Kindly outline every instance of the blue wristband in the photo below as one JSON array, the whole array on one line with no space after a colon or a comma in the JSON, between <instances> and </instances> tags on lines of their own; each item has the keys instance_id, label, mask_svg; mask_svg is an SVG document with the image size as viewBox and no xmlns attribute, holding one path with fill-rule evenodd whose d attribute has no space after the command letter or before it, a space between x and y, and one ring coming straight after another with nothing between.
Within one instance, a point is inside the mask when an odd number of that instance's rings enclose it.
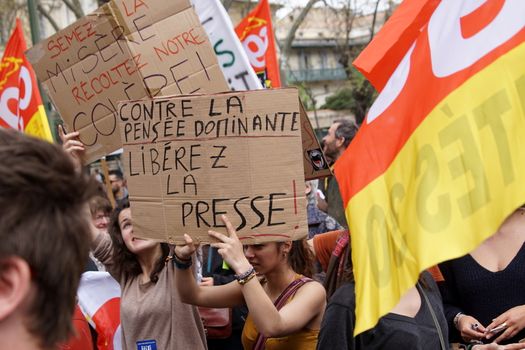
<instances>
[{"instance_id":1,"label":"blue wristband","mask_svg":"<svg viewBox=\"0 0 525 350\"><path fill-rule=\"evenodd\" d=\"M181 260L183 259L178 258L176 254L173 254L173 261L176 267L176 268L185 270L186 269L190 268L192 265L192 259L190 258L186 260Z\"/></svg>"}]
</instances>

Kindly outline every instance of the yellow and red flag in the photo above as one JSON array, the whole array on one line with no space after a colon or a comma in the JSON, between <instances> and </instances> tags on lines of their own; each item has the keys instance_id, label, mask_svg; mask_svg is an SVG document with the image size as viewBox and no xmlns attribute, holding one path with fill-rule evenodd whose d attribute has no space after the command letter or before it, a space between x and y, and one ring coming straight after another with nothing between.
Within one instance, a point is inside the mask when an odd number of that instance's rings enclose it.
<instances>
[{"instance_id":1,"label":"yellow and red flag","mask_svg":"<svg viewBox=\"0 0 525 350\"><path fill-rule=\"evenodd\" d=\"M455 0L405 0L376 37L354 63L380 91L359 132L344 154L334 165L352 235L352 254L356 284L356 334L373 327L381 316L389 312L406 290L414 285L421 271L440 262L466 254L497 230L504 218L525 201L525 0L495 0L477 1Z\"/></svg>"},{"instance_id":2,"label":"yellow and red flag","mask_svg":"<svg viewBox=\"0 0 525 350\"><path fill-rule=\"evenodd\" d=\"M42 102L34 72L24 53L26 49L26 44L23 33L21 22L17 18L15 29L7 44L0 66L0 127L13 128L35 136L52 142L52 137L49 125Z\"/></svg>"},{"instance_id":3,"label":"yellow and red flag","mask_svg":"<svg viewBox=\"0 0 525 350\"><path fill-rule=\"evenodd\" d=\"M250 63L265 88L276 88L281 86L279 66L276 54L274 35L271 18L270 8L268 0L261 0L259 4L239 23L235 30L248 56Z\"/></svg>"}]
</instances>

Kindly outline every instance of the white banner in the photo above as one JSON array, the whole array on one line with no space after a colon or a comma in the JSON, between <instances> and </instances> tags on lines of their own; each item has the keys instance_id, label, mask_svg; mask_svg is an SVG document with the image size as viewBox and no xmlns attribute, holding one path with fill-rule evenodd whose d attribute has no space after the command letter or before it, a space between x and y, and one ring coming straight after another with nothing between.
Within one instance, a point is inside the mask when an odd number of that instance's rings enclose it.
<instances>
[{"instance_id":1,"label":"white banner","mask_svg":"<svg viewBox=\"0 0 525 350\"><path fill-rule=\"evenodd\" d=\"M77 293L79 306L89 323L96 329L98 336L97 344L99 350L121 350L120 305L120 300L121 292L120 285L107 272L89 271L82 274L80 284ZM105 344L102 348L100 344Z\"/></svg>"},{"instance_id":2,"label":"white banner","mask_svg":"<svg viewBox=\"0 0 525 350\"><path fill-rule=\"evenodd\" d=\"M231 89L239 91L262 89L261 83L250 64L243 48L235 32L229 16L219 0L192 0L192 2L201 22L207 33L216 55L221 69Z\"/></svg>"}]
</instances>

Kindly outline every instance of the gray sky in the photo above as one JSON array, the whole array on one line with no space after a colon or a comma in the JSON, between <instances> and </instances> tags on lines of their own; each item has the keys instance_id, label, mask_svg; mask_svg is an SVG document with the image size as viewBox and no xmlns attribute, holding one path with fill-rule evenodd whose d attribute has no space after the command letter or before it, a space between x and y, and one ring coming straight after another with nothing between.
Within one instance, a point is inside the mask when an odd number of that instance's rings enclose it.
<instances>
[{"instance_id":1,"label":"gray sky","mask_svg":"<svg viewBox=\"0 0 525 350\"><path fill-rule=\"evenodd\" d=\"M324 0L329 4L335 7L340 6L344 6L349 3L353 7L358 7L362 9L364 13L369 13L373 12L376 0ZM283 4L283 8L277 12L277 17L281 18L285 16L292 10L295 8L305 6L308 0L269 0L272 2ZM380 9L387 7L388 0L380 0ZM325 2L321 0L314 6L319 7L325 6ZM401 0L394 0L395 4L401 2Z\"/></svg>"}]
</instances>

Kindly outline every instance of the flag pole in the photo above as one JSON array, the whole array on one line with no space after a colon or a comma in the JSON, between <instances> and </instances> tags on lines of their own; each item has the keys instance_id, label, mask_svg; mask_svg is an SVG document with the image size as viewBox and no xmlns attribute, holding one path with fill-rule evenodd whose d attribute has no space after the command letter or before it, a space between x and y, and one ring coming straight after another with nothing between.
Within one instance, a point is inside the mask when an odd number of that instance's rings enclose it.
<instances>
[{"instance_id":1,"label":"flag pole","mask_svg":"<svg viewBox=\"0 0 525 350\"><path fill-rule=\"evenodd\" d=\"M30 27L31 31L31 37L33 45L35 45L39 42L41 38L40 31L40 27L39 16L38 16L36 0L27 0ZM51 134L55 142L57 141L56 131L56 127L52 127L50 122L50 118L52 113L50 106L49 99L46 93L42 88L40 81L37 81L38 87L47 118L47 122L51 130Z\"/></svg>"},{"instance_id":2,"label":"flag pole","mask_svg":"<svg viewBox=\"0 0 525 350\"><path fill-rule=\"evenodd\" d=\"M31 36L33 45L37 44L40 40L40 28L39 19L37 14L37 10L36 1L34 0L27 0L28 11L29 15L29 19L31 32Z\"/></svg>"}]
</instances>

